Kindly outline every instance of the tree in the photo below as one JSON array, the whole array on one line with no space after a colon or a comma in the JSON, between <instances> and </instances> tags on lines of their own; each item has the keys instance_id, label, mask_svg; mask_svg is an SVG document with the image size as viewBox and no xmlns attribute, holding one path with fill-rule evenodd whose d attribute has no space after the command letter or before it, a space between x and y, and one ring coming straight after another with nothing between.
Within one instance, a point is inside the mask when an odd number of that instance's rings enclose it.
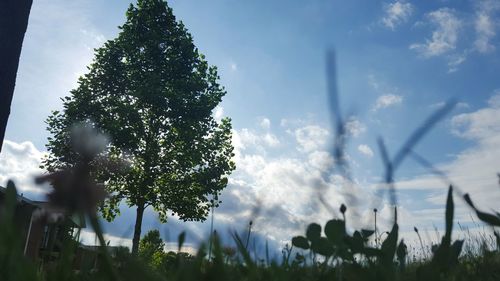
<instances>
[{"instance_id":1,"label":"tree","mask_svg":"<svg viewBox=\"0 0 500 281\"><path fill-rule=\"evenodd\" d=\"M158 230L149 230L144 237L140 240L138 253L141 258L149 264L157 265L159 263L154 259L159 259L161 260L164 254L164 248L165 244L161 238Z\"/></svg>"},{"instance_id":2,"label":"tree","mask_svg":"<svg viewBox=\"0 0 500 281\"><path fill-rule=\"evenodd\" d=\"M4 137L8 119L10 112L10 108L14 92L15 84L19 62L23 40L27 28L29 16L32 4L32 0L0 0L0 153L1 151Z\"/></svg>"},{"instance_id":3,"label":"tree","mask_svg":"<svg viewBox=\"0 0 500 281\"><path fill-rule=\"evenodd\" d=\"M135 7L131 4L126 14L127 18L117 38L107 41L102 48L96 49L94 61L88 68L89 72L78 79L78 87L63 99L63 110L53 112L47 120L48 129L52 136L48 140L47 148L50 153L42 162L42 167L50 171L69 168L82 157L70 149L69 130L76 122L89 124L110 137L111 143L106 150L106 156L113 159L124 158L129 164L127 171L118 172L96 164L94 173L110 192L110 196L101 210L104 217L111 221L119 212L118 206L123 199L128 205L137 207L132 252L137 253L144 210L150 206L159 214L161 220L166 221L168 211L178 215L183 220L203 221L212 207L217 207L220 202L218 197L227 184L227 176L236 168L231 159L234 155L231 140L231 123L229 117L216 122L211 113L227 92L218 82L219 78L216 67L209 66L194 44L192 37L181 22L177 22L171 8L160 0L139 0Z\"/></svg>"}]
</instances>

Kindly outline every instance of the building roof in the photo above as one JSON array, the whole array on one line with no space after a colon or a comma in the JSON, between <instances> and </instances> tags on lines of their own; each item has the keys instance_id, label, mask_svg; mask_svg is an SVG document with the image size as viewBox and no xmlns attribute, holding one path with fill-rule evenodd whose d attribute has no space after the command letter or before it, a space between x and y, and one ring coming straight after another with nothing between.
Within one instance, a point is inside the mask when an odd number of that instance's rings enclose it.
<instances>
[{"instance_id":1,"label":"building roof","mask_svg":"<svg viewBox=\"0 0 500 281\"><path fill-rule=\"evenodd\" d=\"M43 201L34 201L27 198L23 196L22 192L21 194L17 194L17 202L23 206L28 206L34 209L41 209L47 206L49 202ZM84 228L86 227L86 223L85 218L83 215L76 214L72 214L72 215L66 217L77 227L80 228ZM7 188L0 186L0 199L4 199Z\"/></svg>"},{"instance_id":2,"label":"building roof","mask_svg":"<svg viewBox=\"0 0 500 281\"><path fill-rule=\"evenodd\" d=\"M38 201L33 201L23 196L23 193L19 194L17 194L17 202L23 205L26 205L33 206L33 208L35 208L39 207ZM5 195L7 189L4 187L0 186L0 199L3 199Z\"/></svg>"}]
</instances>

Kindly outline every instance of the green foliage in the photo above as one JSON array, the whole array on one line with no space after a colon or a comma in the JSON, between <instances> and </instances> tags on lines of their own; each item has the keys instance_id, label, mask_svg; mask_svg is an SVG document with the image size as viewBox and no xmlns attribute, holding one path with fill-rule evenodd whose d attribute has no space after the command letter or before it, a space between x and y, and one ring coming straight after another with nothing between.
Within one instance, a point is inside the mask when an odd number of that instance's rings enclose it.
<instances>
[{"instance_id":1,"label":"green foliage","mask_svg":"<svg viewBox=\"0 0 500 281\"><path fill-rule=\"evenodd\" d=\"M326 223L324 232L328 239L333 243L337 245L341 244L346 234L345 225L345 221L341 220L339 220L333 219L335 220L331 220Z\"/></svg>"},{"instance_id":2,"label":"green foliage","mask_svg":"<svg viewBox=\"0 0 500 281\"><path fill-rule=\"evenodd\" d=\"M312 254L318 254L324 257L326 262L330 258L343 260L345 262L355 262L354 254L362 254L368 257L379 256L383 253L379 249L371 248L366 244L370 236L374 234L373 230L362 229L361 231L354 231L352 236L347 234L344 220L334 219L329 221L325 224L324 231L326 237L321 237L321 226L316 223L312 223L307 227L306 236L296 236L292 238L292 245L303 250L310 250ZM347 208L342 203L341 210L342 214L346 213ZM390 234L388 237L392 237ZM397 233L397 228L395 232Z\"/></svg>"},{"instance_id":3,"label":"green foliage","mask_svg":"<svg viewBox=\"0 0 500 281\"><path fill-rule=\"evenodd\" d=\"M227 185L227 177L234 169L230 119L214 120L212 113L226 92L218 81L217 68L208 64L193 43L192 37L181 22L177 21L167 4L159 0L139 0L135 6L131 5L126 13L127 19L117 38L107 41L103 47L96 49L94 61L88 68L89 72L79 78L77 88L72 90L69 96L63 98L63 111L54 111L47 120L48 130L51 135L48 140L47 148L50 153L43 161L42 167L51 172L70 167L79 161L82 156L72 150L69 134L74 124L89 123L111 138L111 142L103 156L116 160L125 159L128 169L109 169L94 162L94 173L105 185L111 196L102 210L102 215L110 221L118 214L118 204L125 198L128 206L138 206L138 216L142 217L143 209L151 205L159 214L161 219L165 222L169 211L176 214L183 220L204 220L212 206L218 207L220 193ZM140 221L134 238L134 249L140 233Z\"/></svg>"},{"instance_id":4,"label":"green foliage","mask_svg":"<svg viewBox=\"0 0 500 281\"><path fill-rule=\"evenodd\" d=\"M302 236L297 236L292 238L292 242L293 246L303 249L308 250L310 246L308 241L307 238L306 238Z\"/></svg>"},{"instance_id":5,"label":"green foliage","mask_svg":"<svg viewBox=\"0 0 500 281\"><path fill-rule=\"evenodd\" d=\"M308 227L306 232L306 236L308 240L312 242L316 241L320 238L321 234L321 227L320 225L315 223L311 223Z\"/></svg>"},{"instance_id":6,"label":"green foliage","mask_svg":"<svg viewBox=\"0 0 500 281\"><path fill-rule=\"evenodd\" d=\"M143 259L146 263L153 264L161 264L161 259L163 259L163 255L165 244L161 238L158 230L151 230L145 235L141 239L139 243L139 257Z\"/></svg>"}]
</instances>

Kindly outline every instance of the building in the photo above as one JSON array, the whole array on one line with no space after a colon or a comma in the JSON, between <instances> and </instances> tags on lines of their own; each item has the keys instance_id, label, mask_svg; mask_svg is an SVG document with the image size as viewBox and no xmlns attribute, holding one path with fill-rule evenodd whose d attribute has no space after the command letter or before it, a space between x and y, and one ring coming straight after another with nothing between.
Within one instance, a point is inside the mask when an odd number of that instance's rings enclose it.
<instances>
[{"instance_id":1,"label":"building","mask_svg":"<svg viewBox=\"0 0 500 281\"><path fill-rule=\"evenodd\" d=\"M49 262L57 258L60 254L64 235L67 234L73 235L76 229L85 228L85 221L82 217L74 216L70 217L59 214L61 219L54 223L50 223L46 220L37 218L37 214L44 210L48 203L41 201L33 201L21 195L17 195L17 201L14 214L14 226L19 234L18 238L21 242L22 250L25 256L34 261L38 261ZM6 194L6 188L0 186L0 210L5 206Z\"/></svg>"}]
</instances>

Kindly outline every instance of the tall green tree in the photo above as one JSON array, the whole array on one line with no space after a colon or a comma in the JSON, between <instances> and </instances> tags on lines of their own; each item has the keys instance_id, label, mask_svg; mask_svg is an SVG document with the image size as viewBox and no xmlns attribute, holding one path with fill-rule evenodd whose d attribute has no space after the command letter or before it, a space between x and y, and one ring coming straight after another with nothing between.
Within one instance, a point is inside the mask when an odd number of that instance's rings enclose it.
<instances>
[{"instance_id":1,"label":"tall green tree","mask_svg":"<svg viewBox=\"0 0 500 281\"><path fill-rule=\"evenodd\" d=\"M136 206L136 217L132 252L137 253L144 210L151 206L165 222L168 213L176 214L183 220L205 220L211 207L217 207L220 202L218 197L227 184L227 177L235 167L231 159L234 155L231 140L231 123L229 117L218 121L214 119L212 113L227 91L220 85L216 67L209 66L194 44L192 37L181 22L177 21L167 3L159 0L138 0L137 4L129 7L126 14L127 19L117 38L107 41L102 48L96 49L94 61L88 68L89 72L78 79L78 87L63 99L63 111L54 111L47 121L48 129L52 136L48 140L47 148L50 153L43 161L42 167L50 171L68 168L78 162L81 156L71 150L69 131L74 124L84 122L93 126L110 137L111 143L106 151L108 158L126 158L130 166L124 173L95 165L95 174L105 185L111 196L102 209L102 215L110 221L119 213L118 205L124 200L129 206Z\"/></svg>"}]
</instances>

